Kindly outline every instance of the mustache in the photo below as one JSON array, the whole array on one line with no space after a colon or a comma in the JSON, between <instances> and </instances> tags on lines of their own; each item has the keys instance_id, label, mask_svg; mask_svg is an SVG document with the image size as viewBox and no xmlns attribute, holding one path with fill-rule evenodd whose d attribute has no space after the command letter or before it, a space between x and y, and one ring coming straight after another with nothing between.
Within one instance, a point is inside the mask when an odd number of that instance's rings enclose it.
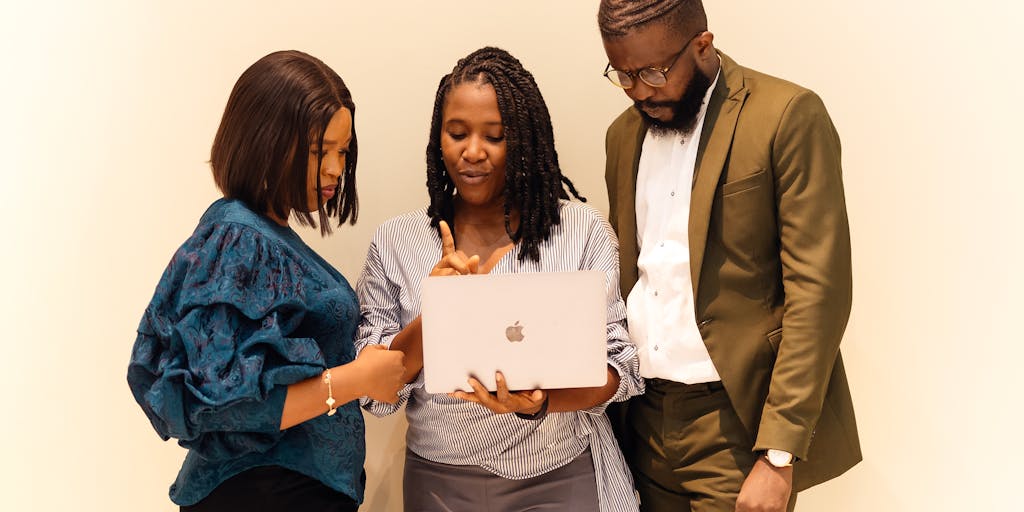
<instances>
[{"instance_id":1,"label":"mustache","mask_svg":"<svg viewBox=\"0 0 1024 512\"><path fill-rule=\"evenodd\" d=\"M705 94L712 84L712 79L699 70L689 80L678 99L667 101L638 101L634 100L634 105L644 119L648 121L652 130L657 134L684 133L690 132L695 126L702 107ZM671 119L664 121L653 118L644 111L644 106L649 110L659 107L663 107L673 113Z\"/></svg>"},{"instance_id":2,"label":"mustache","mask_svg":"<svg viewBox=\"0 0 1024 512\"><path fill-rule=\"evenodd\" d=\"M638 109L642 109L671 108L675 107L677 103L669 101L659 102L646 100L644 101L634 100L634 107Z\"/></svg>"}]
</instances>

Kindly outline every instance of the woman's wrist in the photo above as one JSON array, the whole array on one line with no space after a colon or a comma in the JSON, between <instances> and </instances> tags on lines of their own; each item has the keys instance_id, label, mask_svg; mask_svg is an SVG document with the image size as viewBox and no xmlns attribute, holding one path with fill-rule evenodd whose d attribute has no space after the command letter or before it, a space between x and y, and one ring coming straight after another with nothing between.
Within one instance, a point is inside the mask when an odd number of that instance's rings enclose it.
<instances>
[{"instance_id":1,"label":"woman's wrist","mask_svg":"<svg viewBox=\"0 0 1024 512\"><path fill-rule=\"evenodd\" d=\"M334 393L338 394L340 386L344 392L357 398L366 395L368 390L364 388L367 381L366 376L362 375L363 365L358 358L351 362L333 367L331 370L334 377Z\"/></svg>"},{"instance_id":2,"label":"woman's wrist","mask_svg":"<svg viewBox=\"0 0 1024 512\"><path fill-rule=\"evenodd\" d=\"M538 410L532 413L515 412L515 415L521 419L538 421L546 417L548 409L550 397L550 393L545 393L545 397Z\"/></svg>"}]
</instances>

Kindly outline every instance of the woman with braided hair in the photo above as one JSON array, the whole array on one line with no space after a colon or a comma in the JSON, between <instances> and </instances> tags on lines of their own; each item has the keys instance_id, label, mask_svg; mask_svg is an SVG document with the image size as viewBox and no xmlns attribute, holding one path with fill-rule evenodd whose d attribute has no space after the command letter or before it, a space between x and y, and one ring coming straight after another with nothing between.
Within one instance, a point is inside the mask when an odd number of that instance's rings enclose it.
<instances>
[{"instance_id":1,"label":"woman with braided hair","mask_svg":"<svg viewBox=\"0 0 1024 512\"><path fill-rule=\"evenodd\" d=\"M606 220L594 209L570 198L583 199L559 167L549 112L533 77L516 58L498 48L482 48L462 59L439 83L427 147L427 184L430 206L386 221L375 234L357 290L363 319L356 339L359 349L381 344L405 353L405 386L396 405L367 399L363 406L378 417L393 413L405 403L408 422L404 491L406 511L483 511L538 510L623 512L637 509L632 481L604 411L606 405L644 392L636 355L625 328L625 311L618 287L617 243ZM509 392L502 375L497 373L498 392L490 394L476 379L469 379L474 393L430 394L423 389L423 362L419 299L421 282L428 275L598 270L606 272L608 381L603 387Z\"/></svg>"}]
</instances>

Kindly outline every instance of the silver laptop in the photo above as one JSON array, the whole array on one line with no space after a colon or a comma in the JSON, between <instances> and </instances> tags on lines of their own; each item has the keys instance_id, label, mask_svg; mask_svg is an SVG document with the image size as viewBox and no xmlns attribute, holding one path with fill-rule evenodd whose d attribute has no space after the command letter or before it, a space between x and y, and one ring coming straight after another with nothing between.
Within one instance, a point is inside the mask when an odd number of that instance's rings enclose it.
<instances>
[{"instance_id":1,"label":"silver laptop","mask_svg":"<svg viewBox=\"0 0 1024 512\"><path fill-rule=\"evenodd\" d=\"M530 273L429 277L424 280L421 293L425 391L432 393L447 393L457 390L472 391L466 380L471 376L476 377L489 391L496 391L495 372L501 370L511 390L549 389L603 386L607 381L606 306L605 273L598 271Z\"/></svg>"}]
</instances>

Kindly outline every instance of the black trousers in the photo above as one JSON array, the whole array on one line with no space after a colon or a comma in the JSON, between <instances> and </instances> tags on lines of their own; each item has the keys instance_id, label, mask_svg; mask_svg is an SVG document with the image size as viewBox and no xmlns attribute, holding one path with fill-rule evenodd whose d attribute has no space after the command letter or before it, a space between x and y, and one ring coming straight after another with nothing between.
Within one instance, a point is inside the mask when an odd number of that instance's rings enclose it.
<instances>
[{"instance_id":1,"label":"black trousers","mask_svg":"<svg viewBox=\"0 0 1024 512\"><path fill-rule=\"evenodd\" d=\"M356 512L359 505L347 495L334 490L314 478L277 466L264 466L245 471L225 481L211 492L207 497L194 505L180 507L181 512L225 512L234 511L257 512Z\"/></svg>"}]
</instances>

